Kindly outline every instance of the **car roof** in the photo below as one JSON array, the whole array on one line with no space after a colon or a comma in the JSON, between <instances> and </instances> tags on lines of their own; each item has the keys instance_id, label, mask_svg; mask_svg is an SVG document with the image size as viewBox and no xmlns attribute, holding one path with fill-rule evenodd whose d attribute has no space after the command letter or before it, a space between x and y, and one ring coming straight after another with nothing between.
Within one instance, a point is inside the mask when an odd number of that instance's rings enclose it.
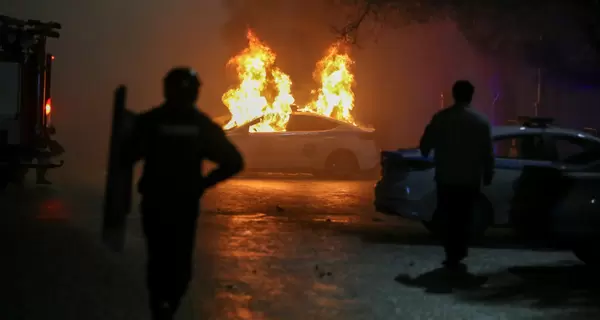
<instances>
[{"instance_id":1,"label":"car roof","mask_svg":"<svg viewBox=\"0 0 600 320\"><path fill-rule=\"evenodd\" d=\"M311 112L292 112L291 116L296 116L300 115L301 116L305 116L319 118L324 119L341 124L349 125L349 124L345 122L334 118L319 114Z\"/></svg>"},{"instance_id":2,"label":"car roof","mask_svg":"<svg viewBox=\"0 0 600 320\"><path fill-rule=\"evenodd\" d=\"M515 135L524 134L537 134L546 133L569 136L590 139L595 141L600 142L600 138L590 134L583 131L552 126L547 127L543 128L535 127L529 127L514 125L508 125L506 126L494 126L492 129L492 136L496 137L503 136Z\"/></svg>"},{"instance_id":3,"label":"car roof","mask_svg":"<svg viewBox=\"0 0 600 320\"><path fill-rule=\"evenodd\" d=\"M294 116L296 115L312 117L325 119L332 122L336 123L347 128L351 128L353 130L358 130L366 132L373 132L376 130L373 128L369 127L358 124L353 125L353 124L340 120L327 116L311 112L307 112L295 111L290 115Z\"/></svg>"},{"instance_id":4,"label":"car roof","mask_svg":"<svg viewBox=\"0 0 600 320\"><path fill-rule=\"evenodd\" d=\"M323 115L311 112L305 112L295 111L291 113L291 117L296 116L310 117L317 118L325 119L326 120L348 128L351 128L368 132L373 131L373 129L360 127L361 126L355 126L349 123L333 118ZM236 126L231 128L226 130L226 131L230 131L235 130L241 126ZM266 115L262 115L259 117L254 119L260 119L264 117Z\"/></svg>"}]
</instances>

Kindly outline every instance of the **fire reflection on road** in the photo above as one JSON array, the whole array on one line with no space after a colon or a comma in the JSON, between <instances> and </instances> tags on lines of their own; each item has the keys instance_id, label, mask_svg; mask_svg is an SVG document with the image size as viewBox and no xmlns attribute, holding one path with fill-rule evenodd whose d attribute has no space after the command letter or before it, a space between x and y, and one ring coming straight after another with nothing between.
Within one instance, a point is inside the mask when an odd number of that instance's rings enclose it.
<instances>
[{"instance_id":1,"label":"fire reflection on road","mask_svg":"<svg viewBox=\"0 0 600 320\"><path fill-rule=\"evenodd\" d=\"M197 246L199 260L207 263L197 271L196 289L201 291L205 290L202 283L213 282L213 301L196 301L196 308L208 309L212 318L235 319L341 319L339 315L331 314L345 310L353 311L358 306L352 294L336 282L345 278L330 265L358 256L358 250L339 250L351 241L332 236L329 230L317 228L307 228L305 224L289 223L293 220L337 223L347 223L360 220L370 209L372 201L372 182L358 181L270 180L238 179L229 182L207 193L203 202L203 213ZM361 247L356 238L356 249Z\"/></svg>"},{"instance_id":2,"label":"fire reflection on road","mask_svg":"<svg viewBox=\"0 0 600 320\"><path fill-rule=\"evenodd\" d=\"M334 181L296 180L275 180L237 179L207 193L203 203L204 212L225 213L259 213L285 215L293 214L299 217L311 215L336 215L357 216L362 215L366 212L372 212L372 182L366 181Z\"/></svg>"},{"instance_id":3,"label":"fire reflection on road","mask_svg":"<svg viewBox=\"0 0 600 320\"><path fill-rule=\"evenodd\" d=\"M357 252L337 251L342 245L342 239L331 237L327 230L309 229L280 217L261 214L209 215L203 219L204 229L212 230L198 244L200 257L209 254L212 265L210 274L203 274L197 285L200 286L207 281L214 283L214 300L208 307L206 301L200 302L206 308L210 309L214 317L220 319L306 319L306 317L321 319L340 319L325 316L329 312L347 309L346 304L352 304L352 297L339 285L329 264L356 256Z\"/></svg>"}]
</instances>

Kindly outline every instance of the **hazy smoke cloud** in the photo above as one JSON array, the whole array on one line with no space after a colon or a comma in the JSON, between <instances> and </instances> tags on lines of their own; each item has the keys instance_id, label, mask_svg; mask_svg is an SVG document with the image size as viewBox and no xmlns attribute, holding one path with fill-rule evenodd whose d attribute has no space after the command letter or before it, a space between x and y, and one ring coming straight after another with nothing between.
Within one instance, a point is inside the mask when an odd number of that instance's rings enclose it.
<instances>
[{"instance_id":1,"label":"hazy smoke cloud","mask_svg":"<svg viewBox=\"0 0 600 320\"><path fill-rule=\"evenodd\" d=\"M277 64L294 82L292 89L299 102L307 99L304 95L317 87L312 75L316 63L336 38L330 27L343 24L346 13L328 5L328 0L218 0L213 1L181 0L82 1L78 0L2 0L0 12L24 18L55 20L63 24L62 38L51 42L50 47L55 55L53 98L58 137L67 149L67 164L63 172L79 166L84 174L92 174L105 164L111 108L112 92L117 85L123 83L130 87L129 108L142 111L162 101L161 80L167 70L176 65L189 65L198 69L205 83L200 104L210 115L227 114L220 98L227 88L236 84L232 74L227 72L225 65L228 59L246 46L245 34L248 26L278 54ZM441 107L440 94L445 92L446 104L451 103L448 91L454 80L461 78L470 79L476 86L475 106L492 116L501 113L490 106L494 98L492 79L504 68L473 50L451 22L443 22L427 25L416 25L394 30L382 30L375 41L371 38L359 39L362 48L353 48L351 54L355 61L356 89L356 114L359 119L374 124L383 139L384 146L391 148L415 145L429 117ZM508 79L521 89L512 101L528 110L535 99L535 75L522 73ZM585 119L599 118L588 114Z\"/></svg>"},{"instance_id":2,"label":"hazy smoke cloud","mask_svg":"<svg viewBox=\"0 0 600 320\"><path fill-rule=\"evenodd\" d=\"M247 44L245 36L248 28L253 29L258 37L269 45L277 55L277 64L282 70L290 75L294 83L293 87L296 98L302 101L308 99L307 93L316 86L312 74L317 61L322 57L326 50L336 39L330 27L335 16L326 1L310 0L223 0L223 6L228 10L228 18L223 26L222 33L223 38L229 46L229 50L231 57L244 48Z\"/></svg>"}]
</instances>

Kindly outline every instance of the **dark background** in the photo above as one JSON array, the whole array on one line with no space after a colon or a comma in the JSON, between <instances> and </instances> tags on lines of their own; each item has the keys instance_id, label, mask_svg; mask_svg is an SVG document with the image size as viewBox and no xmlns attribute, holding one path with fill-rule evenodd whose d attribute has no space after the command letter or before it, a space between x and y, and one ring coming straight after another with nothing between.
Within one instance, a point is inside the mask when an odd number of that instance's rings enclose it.
<instances>
[{"instance_id":1,"label":"dark background","mask_svg":"<svg viewBox=\"0 0 600 320\"><path fill-rule=\"evenodd\" d=\"M0 5L0 13L23 18L54 20L63 24L62 39L51 41L50 48L56 57L53 84L54 120L58 130L58 138L66 146L68 167L83 170L102 168L106 161L112 93L119 83L129 86L129 108L136 110L144 110L161 102L161 79L168 69L176 65L190 65L198 70L205 84L199 106L213 117L228 113L221 101L221 96L235 81L234 75L224 67L228 59L245 46L245 29L249 26L255 29L258 36L269 44L278 55L277 65L292 77L294 96L301 102L307 99L306 93L318 86L311 78L315 64L336 37L330 26L343 24L347 12L326 7L319 1L272 1L222 0L206 1L174 0L169 2L154 0L141 1L5 0ZM536 97L536 68L523 62L508 60L485 54L470 44L452 21L439 21L393 29L383 29L368 23L364 27L360 47L353 48L352 55L355 60L356 88L356 118L376 126L385 148L415 146L429 117L441 107L440 94L445 93L446 104L450 103L449 88L459 78L470 79L476 86L475 106L488 114L495 123L502 123L519 115L531 115ZM555 116L562 125L596 127L598 91L594 86L569 84L556 80L544 81L541 114ZM495 95L500 94L501 99L492 107Z\"/></svg>"}]
</instances>

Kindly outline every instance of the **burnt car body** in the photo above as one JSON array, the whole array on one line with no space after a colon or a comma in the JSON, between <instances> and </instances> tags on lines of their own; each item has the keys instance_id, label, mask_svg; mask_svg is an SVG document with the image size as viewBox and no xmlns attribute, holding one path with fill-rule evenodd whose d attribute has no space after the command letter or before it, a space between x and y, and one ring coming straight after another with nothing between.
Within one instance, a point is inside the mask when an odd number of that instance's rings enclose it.
<instances>
[{"instance_id":1,"label":"burnt car body","mask_svg":"<svg viewBox=\"0 0 600 320\"><path fill-rule=\"evenodd\" d=\"M375 138L374 130L361 128L348 123L314 113L302 112L295 112L290 115L285 131L279 132L251 132L250 127L263 119L260 117L243 125L226 130L228 136L244 156L248 172L277 172L310 173L321 176L341 178L349 177L376 169L379 163L379 150Z\"/></svg>"}]
</instances>

